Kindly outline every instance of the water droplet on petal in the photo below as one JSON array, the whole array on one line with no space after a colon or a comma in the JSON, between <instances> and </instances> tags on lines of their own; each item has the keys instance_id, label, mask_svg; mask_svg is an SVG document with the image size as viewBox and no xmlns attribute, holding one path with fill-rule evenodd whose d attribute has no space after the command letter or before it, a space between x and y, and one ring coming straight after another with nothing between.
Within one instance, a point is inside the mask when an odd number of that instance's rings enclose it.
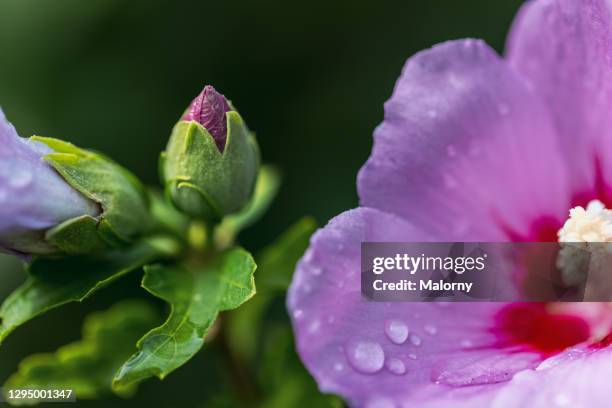
<instances>
[{"instance_id":1,"label":"water droplet on petal","mask_svg":"<svg viewBox=\"0 0 612 408\"><path fill-rule=\"evenodd\" d=\"M384 367L385 357L384 351L378 342L370 340L357 339L349 342L346 347L346 355L347 359L353 368L358 371L365 374L372 374L378 372Z\"/></svg>"},{"instance_id":2,"label":"water droplet on petal","mask_svg":"<svg viewBox=\"0 0 612 408\"><path fill-rule=\"evenodd\" d=\"M571 405L571 399L567 394L563 393L559 393L554 396L554 397L553 401L555 406L560 407L566 407Z\"/></svg>"},{"instance_id":3,"label":"water droplet on petal","mask_svg":"<svg viewBox=\"0 0 612 408\"><path fill-rule=\"evenodd\" d=\"M299 309L298 309L293 312L293 317L296 319L300 319L303 315L304 314L303 310Z\"/></svg>"},{"instance_id":4,"label":"water droplet on petal","mask_svg":"<svg viewBox=\"0 0 612 408\"><path fill-rule=\"evenodd\" d=\"M310 334L316 333L319 330L321 323L319 319L315 319L308 325L308 329L307 329Z\"/></svg>"},{"instance_id":5,"label":"water droplet on petal","mask_svg":"<svg viewBox=\"0 0 612 408\"><path fill-rule=\"evenodd\" d=\"M371 400L366 403L365 408L395 408L396 406L393 401L387 398L376 398Z\"/></svg>"},{"instance_id":6,"label":"water droplet on petal","mask_svg":"<svg viewBox=\"0 0 612 408\"><path fill-rule=\"evenodd\" d=\"M410 336L410 341L412 345L416 346L420 346L422 343L422 339L418 336L413 334L413 335Z\"/></svg>"},{"instance_id":7,"label":"water droplet on petal","mask_svg":"<svg viewBox=\"0 0 612 408\"><path fill-rule=\"evenodd\" d=\"M451 144L449 144L446 149L447 155L449 157L455 157L457 153L455 147Z\"/></svg>"},{"instance_id":8,"label":"water droplet on petal","mask_svg":"<svg viewBox=\"0 0 612 408\"><path fill-rule=\"evenodd\" d=\"M406 373L406 369L405 365L400 359L396 358L390 358L385 364L388 371L394 374L398 375L402 375Z\"/></svg>"},{"instance_id":9,"label":"water droplet on petal","mask_svg":"<svg viewBox=\"0 0 612 408\"><path fill-rule=\"evenodd\" d=\"M417 358L416 354L411 353L411 354L408 355L408 358L414 360L418 359Z\"/></svg>"},{"instance_id":10,"label":"water droplet on petal","mask_svg":"<svg viewBox=\"0 0 612 408\"><path fill-rule=\"evenodd\" d=\"M469 155L474 156L478 156L481 152L481 146L477 143L473 143L470 147L468 151Z\"/></svg>"},{"instance_id":11,"label":"water droplet on petal","mask_svg":"<svg viewBox=\"0 0 612 408\"><path fill-rule=\"evenodd\" d=\"M427 334L432 335L438 334L437 333L437 327L431 324L427 324L429 325L425 325L424 330Z\"/></svg>"},{"instance_id":12,"label":"water droplet on petal","mask_svg":"<svg viewBox=\"0 0 612 408\"><path fill-rule=\"evenodd\" d=\"M312 250L310 249L308 250L307 250L302 259L305 262L310 262L313 260L314 256L314 254Z\"/></svg>"},{"instance_id":13,"label":"water droplet on petal","mask_svg":"<svg viewBox=\"0 0 612 408\"><path fill-rule=\"evenodd\" d=\"M456 179L451 175L450 174L446 174L442 177L444 177L444 182L446 186L446 187L451 188L451 189L457 187L458 183Z\"/></svg>"},{"instance_id":14,"label":"water droplet on petal","mask_svg":"<svg viewBox=\"0 0 612 408\"><path fill-rule=\"evenodd\" d=\"M473 342L472 341L468 339L465 339L460 342L461 347L465 348L469 348L473 346Z\"/></svg>"},{"instance_id":15,"label":"water droplet on petal","mask_svg":"<svg viewBox=\"0 0 612 408\"><path fill-rule=\"evenodd\" d=\"M505 103L500 103L498 106L498 111L501 116L507 116L510 111L510 107Z\"/></svg>"},{"instance_id":16,"label":"water droplet on petal","mask_svg":"<svg viewBox=\"0 0 612 408\"><path fill-rule=\"evenodd\" d=\"M18 189L24 188L31 184L33 177L32 173L28 171L17 171L9 177L8 181L11 187Z\"/></svg>"},{"instance_id":17,"label":"water droplet on petal","mask_svg":"<svg viewBox=\"0 0 612 408\"><path fill-rule=\"evenodd\" d=\"M338 362L334 364L334 369L336 372L340 372L344 370L344 365L342 363Z\"/></svg>"},{"instance_id":18,"label":"water droplet on petal","mask_svg":"<svg viewBox=\"0 0 612 408\"><path fill-rule=\"evenodd\" d=\"M407 340L409 333L409 329L406 324L402 321L397 319L392 319L385 321L384 327L385 333L389 340L396 344L403 344Z\"/></svg>"},{"instance_id":19,"label":"water droplet on petal","mask_svg":"<svg viewBox=\"0 0 612 408\"><path fill-rule=\"evenodd\" d=\"M317 266L312 266L311 268L311 272L312 274L317 276L322 274L323 270L321 267Z\"/></svg>"}]
</instances>

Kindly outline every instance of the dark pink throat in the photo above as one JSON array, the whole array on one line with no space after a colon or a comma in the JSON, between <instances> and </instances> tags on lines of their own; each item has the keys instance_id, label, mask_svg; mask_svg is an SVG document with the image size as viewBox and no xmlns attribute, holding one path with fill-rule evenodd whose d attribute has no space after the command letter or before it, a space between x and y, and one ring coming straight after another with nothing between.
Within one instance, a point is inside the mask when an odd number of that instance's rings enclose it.
<instances>
[{"instance_id":1,"label":"dark pink throat","mask_svg":"<svg viewBox=\"0 0 612 408\"><path fill-rule=\"evenodd\" d=\"M497 322L495 333L500 337L500 346L507 347L521 351L527 351L536 352L545 357L556 354L568 348L588 340L590 336L590 327L587 321L577 316L554 313L550 312L546 303L512 303L503 308L497 316Z\"/></svg>"}]
</instances>

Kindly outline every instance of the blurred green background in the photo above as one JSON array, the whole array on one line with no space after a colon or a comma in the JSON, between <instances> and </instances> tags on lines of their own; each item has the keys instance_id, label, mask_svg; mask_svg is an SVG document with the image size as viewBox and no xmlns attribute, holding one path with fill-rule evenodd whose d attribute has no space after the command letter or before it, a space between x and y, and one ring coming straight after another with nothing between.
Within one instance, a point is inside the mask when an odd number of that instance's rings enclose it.
<instances>
[{"instance_id":1,"label":"blurred green background","mask_svg":"<svg viewBox=\"0 0 612 408\"><path fill-rule=\"evenodd\" d=\"M502 52L506 32L521 0L494 2L489 0L369 1L312 0L304 3L275 0L241 1L0 0L0 105L23 137L36 134L63 138L82 146L106 152L150 184L157 184L157 159L178 116L204 85L210 83L231 99L257 135L265 161L280 166L285 176L280 196L262 222L242 235L242 243L249 249L261 248L301 216L312 215L322 224L337 213L357 205L355 175L370 152L372 131L382 118L383 102L387 99L407 57L440 41L465 37L480 37ZM13 334L0 349L0 383L16 369L17 362L31 352L49 351L79 338L82 319L89 311L106 308L118 298L139 295L137 273L108 289L81 307L72 305L38 319ZM147 382L133 401L113 401L118 405L188 406L209 404L222 389L213 381L218 372L215 352L205 352L168 378L162 388L156 380ZM0 257L0 298L4 298L24 278L17 261ZM283 314L281 300L274 306Z\"/></svg>"}]
</instances>

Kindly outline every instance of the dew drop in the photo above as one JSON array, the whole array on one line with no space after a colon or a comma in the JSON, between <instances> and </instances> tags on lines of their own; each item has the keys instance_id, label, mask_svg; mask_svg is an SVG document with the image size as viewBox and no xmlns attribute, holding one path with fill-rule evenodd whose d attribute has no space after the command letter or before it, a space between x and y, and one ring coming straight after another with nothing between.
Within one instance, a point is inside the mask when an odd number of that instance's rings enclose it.
<instances>
[{"instance_id":1,"label":"dew drop","mask_svg":"<svg viewBox=\"0 0 612 408\"><path fill-rule=\"evenodd\" d=\"M308 326L308 332L311 334L318 332L320 328L321 324L320 320L318 319L314 319Z\"/></svg>"},{"instance_id":2,"label":"dew drop","mask_svg":"<svg viewBox=\"0 0 612 408\"><path fill-rule=\"evenodd\" d=\"M425 324L424 330L427 334L432 335L436 335L438 330L437 331L437 327L431 324L427 324L426 326Z\"/></svg>"},{"instance_id":3,"label":"dew drop","mask_svg":"<svg viewBox=\"0 0 612 408\"><path fill-rule=\"evenodd\" d=\"M390 341L396 344L403 344L407 339L409 334L409 330L407 326L403 321L396 319L390 319L385 322L384 330L386 335Z\"/></svg>"},{"instance_id":4,"label":"dew drop","mask_svg":"<svg viewBox=\"0 0 612 408\"><path fill-rule=\"evenodd\" d=\"M310 248L309 251L308 249L304 255L303 260L305 262L310 262L313 260L314 256L313 252Z\"/></svg>"},{"instance_id":5,"label":"dew drop","mask_svg":"<svg viewBox=\"0 0 612 408\"><path fill-rule=\"evenodd\" d=\"M474 143L469 147L468 153L472 156L478 156L482 150L480 145L478 143Z\"/></svg>"},{"instance_id":6,"label":"dew drop","mask_svg":"<svg viewBox=\"0 0 612 408\"><path fill-rule=\"evenodd\" d=\"M465 339L460 342L461 347L465 348L469 348L473 346L473 342L472 341L468 339Z\"/></svg>"},{"instance_id":7,"label":"dew drop","mask_svg":"<svg viewBox=\"0 0 612 408\"><path fill-rule=\"evenodd\" d=\"M293 317L296 319L300 319L303 315L304 314L303 310L299 309L298 309L293 312Z\"/></svg>"},{"instance_id":8,"label":"dew drop","mask_svg":"<svg viewBox=\"0 0 612 408\"><path fill-rule=\"evenodd\" d=\"M412 354L408 354L408 358L414 360L418 359L417 358L416 354L410 353Z\"/></svg>"},{"instance_id":9,"label":"dew drop","mask_svg":"<svg viewBox=\"0 0 612 408\"><path fill-rule=\"evenodd\" d=\"M420 346L422 343L422 341L420 337L414 334L410 336L410 341L412 345L416 346Z\"/></svg>"},{"instance_id":10,"label":"dew drop","mask_svg":"<svg viewBox=\"0 0 612 408\"><path fill-rule=\"evenodd\" d=\"M311 271L312 274L317 276L322 274L323 270L321 267L317 266L312 266Z\"/></svg>"},{"instance_id":11,"label":"dew drop","mask_svg":"<svg viewBox=\"0 0 612 408\"><path fill-rule=\"evenodd\" d=\"M380 344L377 341L357 339L349 342L346 347L346 356L348 361L356 371L366 374L372 374L378 372L383 368L385 361L385 354Z\"/></svg>"},{"instance_id":12,"label":"dew drop","mask_svg":"<svg viewBox=\"0 0 612 408\"><path fill-rule=\"evenodd\" d=\"M8 181L11 187L18 189L24 188L31 184L33 177L31 172L27 171L18 171L12 174Z\"/></svg>"},{"instance_id":13,"label":"dew drop","mask_svg":"<svg viewBox=\"0 0 612 408\"><path fill-rule=\"evenodd\" d=\"M509 106L505 103L500 103L498 106L498 111L500 115L505 116L510 112L510 110Z\"/></svg>"},{"instance_id":14,"label":"dew drop","mask_svg":"<svg viewBox=\"0 0 612 408\"><path fill-rule=\"evenodd\" d=\"M456 188L458 184L457 180L452 176L450 174L446 174L442 177L444 178L444 182L446 186L447 187L453 189L451 188Z\"/></svg>"},{"instance_id":15,"label":"dew drop","mask_svg":"<svg viewBox=\"0 0 612 408\"><path fill-rule=\"evenodd\" d=\"M388 371L394 374L398 375L402 375L406 373L406 369L405 365L400 359L396 358L390 358L386 363L385 365Z\"/></svg>"},{"instance_id":16,"label":"dew drop","mask_svg":"<svg viewBox=\"0 0 612 408\"><path fill-rule=\"evenodd\" d=\"M395 408L396 406L393 401L387 398L376 398L367 402L367 403L364 408Z\"/></svg>"},{"instance_id":17,"label":"dew drop","mask_svg":"<svg viewBox=\"0 0 612 408\"><path fill-rule=\"evenodd\" d=\"M553 401L555 406L560 407L565 407L570 406L572 401L568 395L564 393L559 393L554 396L554 397Z\"/></svg>"},{"instance_id":18,"label":"dew drop","mask_svg":"<svg viewBox=\"0 0 612 408\"><path fill-rule=\"evenodd\" d=\"M334 364L334 369L336 372L340 372L344 370L344 365L342 363L338 362Z\"/></svg>"},{"instance_id":19,"label":"dew drop","mask_svg":"<svg viewBox=\"0 0 612 408\"><path fill-rule=\"evenodd\" d=\"M450 157L455 157L457 153L456 149L455 148L452 144L449 144L446 149L447 156Z\"/></svg>"}]
</instances>

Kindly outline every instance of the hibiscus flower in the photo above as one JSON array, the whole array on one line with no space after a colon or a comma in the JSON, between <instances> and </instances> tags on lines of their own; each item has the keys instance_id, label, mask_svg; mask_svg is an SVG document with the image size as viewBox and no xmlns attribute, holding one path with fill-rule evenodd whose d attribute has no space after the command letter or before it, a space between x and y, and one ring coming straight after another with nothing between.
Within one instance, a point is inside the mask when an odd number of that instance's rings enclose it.
<instances>
[{"instance_id":1,"label":"hibiscus flower","mask_svg":"<svg viewBox=\"0 0 612 408\"><path fill-rule=\"evenodd\" d=\"M29 254L53 254L58 249L44 241L44 236L46 231L68 220L85 215L97 216L100 210L98 205L75 190L43 158L53 150L44 144L30 139L21 138L12 124L7 121L4 112L0 108L0 251L25 257Z\"/></svg>"},{"instance_id":2,"label":"hibiscus flower","mask_svg":"<svg viewBox=\"0 0 612 408\"><path fill-rule=\"evenodd\" d=\"M481 41L468 39L440 44L409 58L387 104L383 123L375 130L373 152L357 177L361 207L339 215L313 237L310 247L298 265L289 293L288 303L300 356L322 391L338 394L355 407L446 407L450 406L491 407L610 407L610 379L612 375L612 307L607 303L383 303L363 301L360 290L360 243L365 241L410 242L437 241L610 241L612 196L612 0L538 0L525 3L513 24L504 59Z\"/></svg>"}]
</instances>

